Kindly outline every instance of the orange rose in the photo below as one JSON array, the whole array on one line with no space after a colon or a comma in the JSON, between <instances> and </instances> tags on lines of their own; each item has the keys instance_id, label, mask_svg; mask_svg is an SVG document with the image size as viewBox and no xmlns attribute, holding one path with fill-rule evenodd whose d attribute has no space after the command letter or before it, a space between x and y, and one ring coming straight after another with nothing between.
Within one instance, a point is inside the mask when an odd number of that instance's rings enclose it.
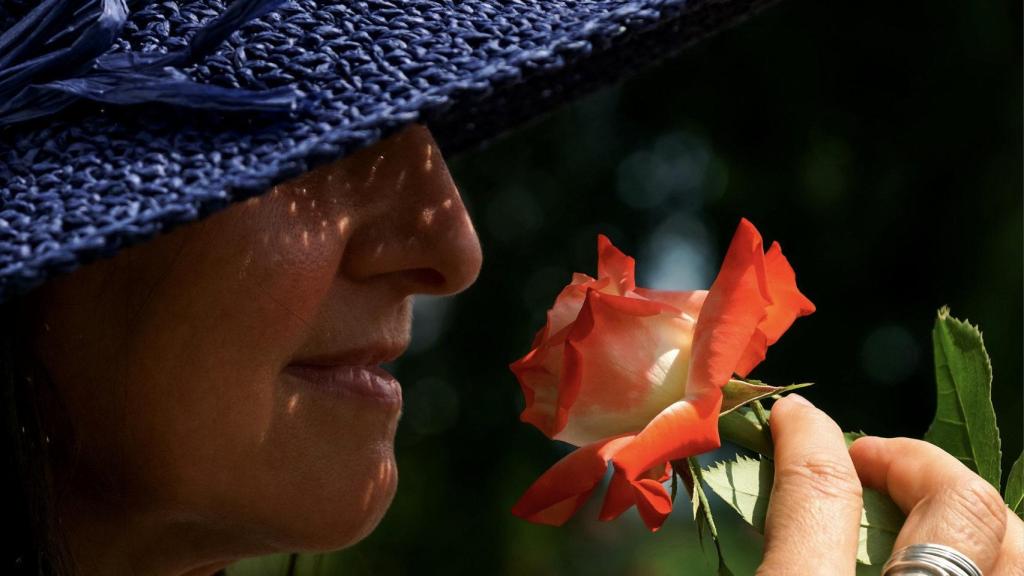
<instances>
[{"instance_id":1,"label":"orange rose","mask_svg":"<svg viewBox=\"0 0 1024 576\"><path fill-rule=\"evenodd\" d=\"M635 286L634 260L616 249L604 235L598 237L598 279L576 273L548 312L546 325L537 333L530 352L510 365L520 383L527 404L520 418L541 430L545 435L580 447L543 474L514 506L513 514L534 522L560 526L577 511L597 486L611 461L615 470L599 519L611 520L635 504L649 529L657 531L671 510L671 500L662 483L671 475L669 462L719 448L718 417L723 397L721 389L735 373L744 378L765 357L766 351L798 317L812 313L816 307L798 291L793 270L775 242L765 254L760 235L751 223L743 218L734 236L718 276L708 291L677 292L646 289Z\"/></svg>"}]
</instances>

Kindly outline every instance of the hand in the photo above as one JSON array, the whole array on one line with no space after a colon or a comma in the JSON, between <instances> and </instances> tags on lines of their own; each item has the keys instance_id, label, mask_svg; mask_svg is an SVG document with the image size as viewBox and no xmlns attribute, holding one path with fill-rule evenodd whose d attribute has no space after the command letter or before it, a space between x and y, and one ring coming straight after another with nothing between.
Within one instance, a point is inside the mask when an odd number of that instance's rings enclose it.
<instances>
[{"instance_id":1,"label":"hand","mask_svg":"<svg viewBox=\"0 0 1024 576\"><path fill-rule=\"evenodd\" d=\"M973 560L986 576L1017 576L1024 573L1024 524L1004 503L996 490L949 454L924 441L902 438L861 437L847 451L841 430L832 419L798 395L790 395L772 406L771 428L775 444L775 480L766 520L765 554L758 575L854 575L862 501L862 485L887 493L908 517L896 541L895 548L925 542L949 545Z\"/></svg>"}]
</instances>

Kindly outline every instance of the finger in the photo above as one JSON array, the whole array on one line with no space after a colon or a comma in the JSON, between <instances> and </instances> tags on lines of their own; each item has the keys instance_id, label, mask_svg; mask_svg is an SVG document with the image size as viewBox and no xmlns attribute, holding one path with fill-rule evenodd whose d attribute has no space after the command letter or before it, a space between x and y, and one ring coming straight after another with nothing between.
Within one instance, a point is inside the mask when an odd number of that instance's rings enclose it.
<instances>
[{"instance_id":1,"label":"finger","mask_svg":"<svg viewBox=\"0 0 1024 576\"><path fill-rule=\"evenodd\" d=\"M862 437L850 446L850 454L864 485L886 492L908 516L895 542L895 549L918 543L943 544L954 548L975 562L984 574L988 574L993 568L1000 553L1007 525L1006 507L999 494L993 487L951 455L927 442L906 438Z\"/></svg>"},{"instance_id":2,"label":"finger","mask_svg":"<svg viewBox=\"0 0 1024 576\"><path fill-rule=\"evenodd\" d=\"M862 505L862 489L839 427L825 414L797 395L792 394L774 404L771 416L771 429L775 445L775 478L766 519L764 560L757 574L832 574L841 576L854 574Z\"/></svg>"},{"instance_id":3,"label":"finger","mask_svg":"<svg viewBox=\"0 0 1024 576\"><path fill-rule=\"evenodd\" d=\"M990 576L1019 576L1024 574L1024 522L1007 508L1007 527L1001 551L995 567Z\"/></svg>"}]
</instances>

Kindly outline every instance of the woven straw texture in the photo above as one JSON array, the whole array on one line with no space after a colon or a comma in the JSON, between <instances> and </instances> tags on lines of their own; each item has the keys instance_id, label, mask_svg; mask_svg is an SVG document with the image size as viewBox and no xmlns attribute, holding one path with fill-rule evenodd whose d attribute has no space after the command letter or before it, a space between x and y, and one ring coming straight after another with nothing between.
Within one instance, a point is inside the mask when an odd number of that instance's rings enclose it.
<instances>
[{"instance_id":1,"label":"woven straw texture","mask_svg":"<svg viewBox=\"0 0 1024 576\"><path fill-rule=\"evenodd\" d=\"M558 104L662 57L753 12L772 0L529 1L489 0L466 1L294 0L244 24L214 51L182 71L199 83L257 90L293 84L305 94L301 107L289 113L244 113L204 111L161 104L105 105L84 99L52 116L0 128L0 302L22 294L52 277L188 222L194 221L318 166L356 151L413 122L427 122L447 155L475 145ZM130 18L110 51L166 52L183 48L199 28L226 9L220 0L134 2L128 2ZM10 27L35 3L22 0L0 0L0 33Z\"/></svg>"}]
</instances>

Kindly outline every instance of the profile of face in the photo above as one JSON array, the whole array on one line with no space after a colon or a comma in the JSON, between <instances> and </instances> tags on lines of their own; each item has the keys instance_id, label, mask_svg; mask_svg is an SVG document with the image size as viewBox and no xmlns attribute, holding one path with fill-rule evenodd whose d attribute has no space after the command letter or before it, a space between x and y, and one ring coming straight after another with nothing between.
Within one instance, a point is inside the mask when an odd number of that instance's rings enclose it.
<instances>
[{"instance_id":1,"label":"profile of face","mask_svg":"<svg viewBox=\"0 0 1024 576\"><path fill-rule=\"evenodd\" d=\"M57 409L73 431L75 447L58 475L59 509L77 560L94 567L111 566L112 559L98 557L102 548L118 548L136 573L199 573L241 557L278 551L342 549L365 537L377 524L391 502L398 483L393 444L401 403L321 388L288 372L287 365L340 353L368 353L360 363L378 363L400 354L409 341L413 294L450 295L467 288L479 274L482 252L474 228L435 142L426 127L414 125L370 148L311 171L274 189L47 283L35 296L39 320L32 344L55 386Z\"/></svg>"}]
</instances>

